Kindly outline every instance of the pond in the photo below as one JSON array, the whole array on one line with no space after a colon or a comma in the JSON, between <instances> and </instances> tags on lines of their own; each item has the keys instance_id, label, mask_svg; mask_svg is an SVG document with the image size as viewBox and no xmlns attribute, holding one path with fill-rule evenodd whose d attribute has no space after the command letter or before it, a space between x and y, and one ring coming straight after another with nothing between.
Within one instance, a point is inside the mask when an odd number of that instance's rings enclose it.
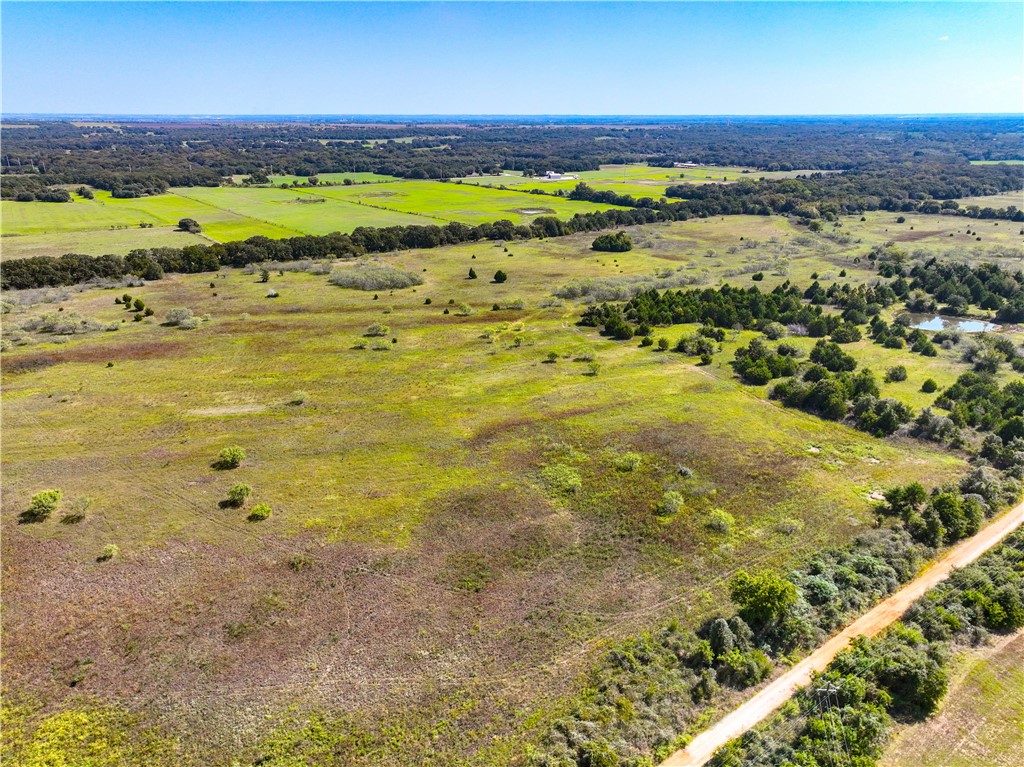
<instances>
[{"instance_id":1,"label":"pond","mask_svg":"<svg viewBox=\"0 0 1024 767\"><path fill-rule=\"evenodd\" d=\"M982 320L923 314L912 314L908 316L913 321L912 328L935 332L955 330L967 333L976 333L986 331L992 331L998 329L998 325Z\"/></svg>"}]
</instances>

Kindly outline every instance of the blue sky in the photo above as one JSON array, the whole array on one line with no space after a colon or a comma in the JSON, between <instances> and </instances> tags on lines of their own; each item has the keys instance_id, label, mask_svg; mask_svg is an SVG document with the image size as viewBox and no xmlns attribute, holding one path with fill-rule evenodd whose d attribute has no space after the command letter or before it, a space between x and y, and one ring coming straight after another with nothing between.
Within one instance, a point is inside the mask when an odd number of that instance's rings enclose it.
<instances>
[{"instance_id":1,"label":"blue sky","mask_svg":"<svg viewBox=\"0 0 1024 767\"><path fill-rule=\"evenodd\" d=\"M1024 3L523 3L461 2L457 3L2 2L3 113L250 114L808 114L1024 112Z\"/></svg>"}]
</instances>

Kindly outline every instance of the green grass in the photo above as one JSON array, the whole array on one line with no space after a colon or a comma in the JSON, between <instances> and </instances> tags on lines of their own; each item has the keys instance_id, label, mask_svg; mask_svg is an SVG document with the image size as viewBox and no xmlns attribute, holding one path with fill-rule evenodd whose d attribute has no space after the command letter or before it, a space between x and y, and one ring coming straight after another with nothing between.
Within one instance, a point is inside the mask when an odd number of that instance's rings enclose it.
<instances>
[{"instance_id":1,"label":"green grass","mask_svg":"<svg viewBox=\"0 0 1024 767\"><path fill-rule=\"evenodd\" d=\"M1019 763L1022 731L1024 727L1024 669L1020 662L1024 646L1024 634L1020 634L994 652L986 648L965 653L953 675L949 690L938 710L928 721L902 729L889 745L879 763L885 767L942 767L1011 766Z\"/></svg>"},{"instance_id":2,"label":"green grass","mask_svg":"<svg viewBox=\"0 0 1024 767\"><path fill-rule=\"evenodd\" d=\"M94 255L124 253L136 246L189 244L197 239L173 232L178 220L187 217L200 221L205 239L219 241L240 240L256 235L278 238L309 234L325 234L336 231L349 232L359 226L442 225L452 220L472 224L508 219L517 224L528 224L539 215L552 214L566 219L575 213L605 209L609 207L473 186L427 181L407 181L317 188L287 189L260 187L177 188L158 196L124 200L112 198L108 192L97 191L93 201L76 196L72 204L1 202L4 259L78 252ZM140 230L139 223L153 224L154 230Z\"/></svg>"},{"instance_id":3,"label":"green grass","mask_svg":"<svg viewBox=\"0 0 1024 767\"><path fill-rule=\"evenodd\" d=\"M421 275L424 285L378 295L330 286L325 275L273 272L268 285L239 270L169 277L129 291L157 310L153 319L132 323L112 299L125 290L72 292L59 306L121 328L56 343L44 336L3 354L5 661L19 672L4 683L46 697L50 712L83 708L64 683L83 672L82 691L122 701L127 679L169 726L188 746L184 764L250 762L261 754L256 745L236 749L227 735L247 723L247 744L287 742L313 760L324 741L345 764L423 764L438 755L483 764L507 764L552 717L602 642L643 630L672 615L690 625L726 598L721 579L738 567L786 566L871 524L871 492L914 479L933 485L955 478L966 467L962 458L912 440L882 440L766 401L765 389L737 383L726 362L751 333L731 335L711 366L609 340L575 324L581 306L548 302L554 289L575 277L642 275L676 267L745 287L759 259L773 260L761 288L847 270L851 283L875 279L862 252L891 237L887 216L845 221L861 241L843 244L801 231L780 217L733 217L631 228L636 249L619 255L590 251L591 234L498 246L487 242L384 256L378 260ZM400 189L402 207L506 206L523 195L438 183L400 182L314 193ZM861 342L853 352L881 374L892 363L911 367L910 381L883 389L915 404L923 375L947 384L965 367L946 352L931 360ZM660 518L653 512L666 490L681 487L680 464L695 472L688 489L737 520L726 536L706 530L697 514ZM15 524L33 492L62 488L65 502L44 525ZM345 719L345 742L283 722L311 711ZM205 190L219 201L308 208L250 190ZM166 311L182 305L211 318L192 331L160 326ZM248 454L237 470L212 467L220 449L236 443ZM382 350L355 349L372 323L389 325ZM252 485L248 509L220 507L230 486ZM5 330L56 306L46 303L5 314ZM581 479L579 489L552 487L552 466L566 467ZM273 516L255 525L244 518L260 502L273 507ZM189 680L188 706L171 705L183 679ZM949 244L936 234L915 244L937 250ZM113 561L95 561L107 543L121 549ZM353 703L331 705L337 690L352 691ZM682 326L656 331L673 339L693 329ZM486 279L500 268L510 276L502 285ZM523 310L490 311L519 298ZM62 525L64 516L84 510L81 522ZM588 376L590 355L601 367Z\"/></svg>"},{"instance_id":4,"label":"green grass","mask_svg":"<svg viewBox=\"0 0 1024 767\"><path fill-rule=\"evenodd\" d=\"M477 176L464 178L465 183L487 186L505 186L512 189L520 188L526 190L537 188L550 193L558 190L569 191L582 181L598 190L631 195L637 198L647 197L660 198L668 186L684 183L730 183L741 179L786 178L812 171L767 172L749 168L717 166L704 166L697 168L661 168L645 165L629 164L625 165L605 165L596 171L568 172L577 179L549 181L541 177L524 177L520 172L506 172L499 176Z\"/></svg>"},{"instance_id":5,"label":"green grass","mask_svg":"<svg viewBox=\"0 0 1024 767\"><path fill-rule=\"evenodd\" d=\"M1024 160L1018 159L1013 159L1009 160L974 160L970 161L972 165L1020 165L1024 164Z\"/></svg>"}]
</instances>

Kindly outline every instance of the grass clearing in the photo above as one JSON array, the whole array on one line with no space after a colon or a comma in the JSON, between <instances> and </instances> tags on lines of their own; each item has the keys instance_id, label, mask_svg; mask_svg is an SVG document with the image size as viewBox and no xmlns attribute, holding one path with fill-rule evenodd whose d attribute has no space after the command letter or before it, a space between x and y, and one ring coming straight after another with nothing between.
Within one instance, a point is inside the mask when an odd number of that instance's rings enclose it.
<instances>
[{"instance_id":1,"label":"grass clearing","mask_svg":"<svg viewBox=\"0 0 1024 767\"><path fill-rule=\"evenodd\" d=\"M46 336L4 353L4 574L7 593L7 686L43 697L47 713L82 708L78 694L117 697L168 722L196 762L253 760L278 737L310 750L319 741L288 717L344 717L349 764L418 764L439 753L478 764L506 763L555 715L603 639L625 636L673 615L692 626L724 600L722 577L739 567L788 565L871 524L871 492L910 478L937 485L965 468L959 457L913 440L883 440L765 401L765 389L738 384L726 362L753 334L731 334L711 366L609 340L575 324L581 307L552 299L551 292L572 279L648 275L667 268L744 286L767 259L763 290L790 278L805 286L814 272L867 282L874 274L856 255L889 236L882 216L861 223L860 243L843 244L801 231L781 217L733 217L631 228L635 249L622 254L594 253L591 234L514 243L505 248L488 242L382 256L375 261L422 278L423 284L399 290L357 291L332 286L326 274L272 273L268 284L240 270L171 277L130 290L157 311L152 319L128 323L111 290L69 291L57 306L119 329L53 342ZM963 367L950 355L918 360L861 341L855 352L881 374L889 364L920 365L891 390L910 399L923 374L948 384ZM656 512L668 491L679 492L695 508L710 501L735 519L730 529L710 530L701 514ZM15 524L34 492L61 488L63 502L46 524ZM211 318L191 331L158 324L174 306ZM380 184L439 192L445 205L458 205L466 185ZM230 471L212 465L230 444L245 449L245 461ZM253 488L245 510L219 505L238 482ZM14 308L5 325L58 308L48 304ZM466 280L470 266L484 277L503 269L508 281ZM505 205L512 194L496 190L476 204ZM244 725L252 737L239 748L226 735ZM258 503L274 510L263 522L246 521ZM428 197L409 192L403 206L427 205ZM386 336L363 338L373 324L387 325ZM657 329L673 341L692 327ZM87 509L75 525L58 521L79 508ZM120 550L109 562L96 559L108 544ZM947 246L938 236L919 247Z\"/></svg>"}]
</instances>

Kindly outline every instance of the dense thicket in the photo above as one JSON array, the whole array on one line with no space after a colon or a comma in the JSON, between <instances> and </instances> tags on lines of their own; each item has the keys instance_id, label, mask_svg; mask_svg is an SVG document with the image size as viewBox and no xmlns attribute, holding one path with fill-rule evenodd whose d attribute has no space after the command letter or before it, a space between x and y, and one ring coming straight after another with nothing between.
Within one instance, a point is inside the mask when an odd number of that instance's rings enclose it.
<instances>
[{"instance_id":1,"label":"dense thicket","mask_svg":"<svg viewBox=\"0 0 1024 767\"><path fill-rule=\"evenodd\" d=\"M1022 120L1012 117L828 118L752 118L702 119L603 121L598 125L579 120L547 125L528 120L509 122L416 123L346 124L342 121L300 122L121 121L102 126L33 120L28 128L7 120L0 135L4 148L0 169L5 174L35 174L47 183L82 183L110 190L219 184L223 176L272 172L308 176L330 172L375 172L409 178L443 178L511 170L539 173L594 170L604 163L645 162L671 168L675 162L746 166L768 170L814 169L841 170L928 160L1021 159Z\"/></svg>"}]
</instances>

